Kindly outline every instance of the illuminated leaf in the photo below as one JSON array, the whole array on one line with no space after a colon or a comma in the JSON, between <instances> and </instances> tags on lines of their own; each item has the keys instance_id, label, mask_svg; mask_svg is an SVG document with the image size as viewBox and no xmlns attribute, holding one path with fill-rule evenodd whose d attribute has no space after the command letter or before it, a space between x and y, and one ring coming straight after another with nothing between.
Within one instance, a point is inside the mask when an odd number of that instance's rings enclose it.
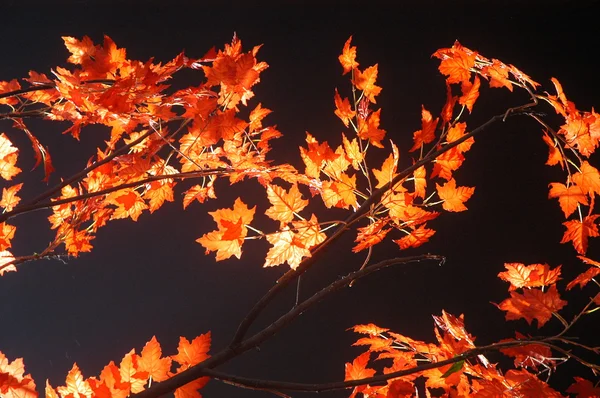
<instances>
[{"instance_id":1,"label":"illuminated leaf","mask_svg":"<svg viewBox=\"0 0 600 398\"><path fill-rule=\"evenodd\" d=\"M160 382L169 378L169 373L171 366L171 358L162 358L162 350L155 336L153 336L151 340L147 342L141 352L138 362L139 370L143 372L147 372L154 381Z\"/></svg>"},{"instance_id":2,"label":"illuminated leaf","mask_svg":"<svg viewBox=\"0 0 600 398\"><path fill-rule=\"evenodd\" d=\"M579 186L584 193L594 192L600 196L600 174L598 170L594 167L590 165L587 161L584 161L581 166L579 172L573 174L572 177L573 182Z\"/></svg>"},{"instance_id":3,"label":"illuminated leaf","mask_svg":"<svg viewBox=\"0 0 600 398\"><path fill-rule=\"evenodd\" d=\"M506 312L506 320L514 320L524 318L530 325L535 318L539 329L552 317L552 312L557 312L565 306L568 302L561 300L555 285L553 285L545 292L539 289L525 289L523 294L515 292L510 292L511 298L507 299L500 303L497 307Z\"/></svg>"},{"instance_id":4,"label":"illuminated leaf","mask_svg":"<svg viewBox=\"0 0 600 398\"><path fill-rule=\"evenodd\" d=\"M368 142L373 145L380 148L384 148L381 143L386 133L386 131L382 129L379 129L380 121L380 117L381 109L378 110L370 114L365 122L362 118L359 121L358 130L358 134L359 138L370 141Z\"/></svg>"},{"instance_id":5,"label":"illuminated leaf","mask_svg":"<svg viewBox=\"0 0 600 398\"><path fill-rule=\"evenodd\" d=\"M441 200L443 200L442 207L446 210L456 212L467 210L467 207L463 204L473 195L475 188L471 187L456 187L456 183L453 178L442 186L436 184L436 189Z\"/></svg>"},{"instance_id":6,"label":"illuminated leaf","mask_svg":"<svg viewBox=\"0 0 600 398\"><path fill-rule=\"evenodd\" d=\"M557 146L557 143L546 133L544 133L543 140L548 145L549 149L549 155L547 160L546 165L553 165L560 164L564 170L565 161L560 151Z\"/></svg>"},{"instance_id":7,"label":"illuminated leaf","mask_svg":"<svg viewBox=\"0 0 600 398\"><path fill-rule=\"evenodd\" d=\"M14 264L6 265L8 264L15 260L10 251L4 250L0 252L0 276L1 276L6 272L12 272L10 271L16 272L16 267Z\"/></svg>"},{"instance_id":8,"label":"illuminated leaf","mask_svg":"<svg viewBox=\"0 0 600 398\"><path fill-rule=\"evenodd\" d=\"M18 149L12 146L12 143L4 133L0 133L0 177L6 180L11 180L15 176L21 172L20 168L16 167L16 164L18 156Z\"/></svg>"},{"instance_id":9,"label":"illuminated leaf","mask_svg":"<svg viewBox=\"0 0 600 398\"><path fill-rule=\"evenodd\" d=\"M472 84L469 80L462 81L461 89L463 94L458 100L461 105L465 105L470 112L472 112L473 106L479 96L480 79L476 75Z\"/></svg>"},{"instance_id":10,"label":"illuminated leaf","mask_svg":"<svg viewBox=\"0 0 600 398\"><path fill-rule=\"evenodd\" d=\"M114 219L126 218L130 217L133 221L137 221L143 210L147 209L148 207L140 195L136 190L129 188L121 190L108 194L106 201L117 206L111 218Z\"/></svg>"},{"instance_id":11,"label":"illuminated leaf","mask_svg":"<svg viewBox=\"0 0 600 398\"><path fill-rule=\"evenodd\" d=\"M25 374L25 367L22 358L18 358L10 362L0 350L0 393L3 398L37 398L36 386L30 374Z\"/></svg>"},{"instance_id":12,"label":"illuminated leaf","mask_svg":"<svg viewBox=\"0 0 600 398\"><path fill-rule=\"evenodd\" d=\"M589 215L584 218L582 222L578 220L573 220L564 222L563 225L567 228L560 243L572 242L574 247L579 254L584 254L587 250L588 237L595 237L600 236L595 221L600 215Z\"/></svg>"},{"instance_id":13,"label":"illuminated leaf","mask_svg":"<svg viewBox=\"0 0 600 398\"><path fill-rule=\"evenodd\" d=\"M477 54L463 47L457 40L451 49L442 49L435 52L432 56L442 59L439 68L441 73L447 76L447 82L451 84L458 83L469 80L471 73L471 68L473 68L475 64L475 59Z\"/></svg>"},{"instance_id":14,"label":"illuminated leaf","mask_svg":"<svg viewBox=\"0 0 600 398\"><path fill-rule=\"evenodd\" d=\"M71 395L75 397L92 397L92 390L87 380L84 380L83 376L78 367L75 363L72 368L68 373L66 380L66 386L62 386L57 388L58 393L65 397Z\"/></svg>"},{"instance_id":15,"label":"illuminated leaf","mask_svg":"<svg viewBox=\"0 0 600 398\"><path fill-rule=\"evenodd\" d=\"M548 198L558 198L560 206L565 216L568 217L578 208L579 204L588 205L587 196L579 185L571 185L568 187L561 183L551 183Z\"/></svg>"},{"instance_id":16,"label":"illuminated leaf","mask_svg":"<svg viewBox=\"0 0 600 398\"><path fill-rule=\"evenodd\" d=\"M357 89L362 90L365 97L368 98L371 103L376 103L375 97L380 94L382 88L376 85L375 84L377 78L378 72L378 64L372 66L365 69L363 73L359 71L361 70L355 69L353 82Z\"/></svg>"},{"instance_id":17,"label":"illuminated leaf","mask_svg":"<svg viewBox=\"0 0 600 398\"><path fill-rule=\"evenodd\" d=\"M283 188L276 185L267 185L267 196L272 206L264 212L266 215L274 220L280 221L282 227L283 226L294 219L294 214L298 213L308 205L308 201L303 199L297 185L295 183L288 192Z\"/></svg>"},{"instance_id":18,"label":"illuminated leaf","mask_svg":"<svg viewBox=\"0 0 600 398\"><path fill-rule=\"evenodd\" d=\"M413 230L407 235L397 240L393 241L398 244L402 250L412 247L416 248L429 241L429 239L434 235L436 231L432 229L426 228L425 225L422 225L417 228Z\"/></svg>"},{"instance_id":19,"label":"illuminated leaf","mask_svg":"<svg viewBox=\"0 0 600 398\"><path fill-rule=\"evenodd\" d=\"M0 207L4 208L6 212L10 211L20 202L20 198L17 194L21 188L23 184L19 183L12 186L8 188L2 188L2 197L0 200Z\"/></svg>"},{"instance_id":20,"label":"illuminated leaf","mask_svg":"<svg viewBox=\"0 0 600 398\"><path fill-rule=\"evenodd\" d=\"M342 100L336 88L334 98L336 109L334 112L342 121L347 128L351 119L355 116L356 112L352 109L348 97Z\"/></svg>"},{"instance_id":21,"label":"illuminated leaf","mask_svg":"<svg viewBox=\"0 0 600 398\"><path fill-rule=\"evenodd\" d=\"M188 368L202 362L211 356L208 353L211 343L211 333L207 332L198 336L194 339L191 342L184 337L180 337L177 354L171 357L171 358L185 368Z\"/></svg>"},{"instance_id":22,"label":"illuminated leaf","mask_svg":"<svg viewBox=\"0 0 600 398\"><path fill-rule=\"evenodd\" d=\"M343 48L342 53L338 58L343 68L343 75L358 67L359 63L355 61L356 55L356 47L350 45L352 39L351 35L345 43Z\"/></svg>"},{"instance_id":23,"label":"illuminated leaf","mask_svg":"<svg viewBox=\"0 0 600 398\"><path fill-rule=\"evenodd\" d=\"M413 136L414 145L408 152L412 152L422 147L422 145L430 143L435 139L435 132L439 119L437 117L434 121L430 112L428 111L422 105L422 128L414 133Z\"/></svg>"}]
</instances>

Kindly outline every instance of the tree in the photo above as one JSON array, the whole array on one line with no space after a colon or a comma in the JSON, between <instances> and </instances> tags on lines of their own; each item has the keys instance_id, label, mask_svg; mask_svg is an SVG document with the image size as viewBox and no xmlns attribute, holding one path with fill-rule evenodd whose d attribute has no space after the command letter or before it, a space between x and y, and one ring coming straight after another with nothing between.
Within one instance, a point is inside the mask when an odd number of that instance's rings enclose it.
<instances>
[{"instance_id":1,"label":"tree","mask_svg":"<svg viewBox=\"0 0 600 398\"><path fill-rule=\"evenodd\" d=\"M174 390L177 396L195 395L210 377L243 387L267 390L316 391L355 387L352 396L412 396L416 377L421 377L428 389L453 394L536 396L557 394L541 377L569 359L596 371L599 366L572 349L596 356L598 348L565 335L581 317L595 311L600 303L598 293L584 304L576 316L568 321L558 313L567 304L557 286L562 267L509 263L499 277L509 283L510 297L497 305L509 320L524 319L540 328L554 316L563 327L558 333L536 338L518 334L516 338L478 347L464 326L464 318L444 312L435 317L437 343L422 342L371 324L357 325L353 330L366 336L355 343L369 348L346 366L345 382L311 385L247 379L218 372L212 369L262 343L320 300L372 273L390 266L428 260L444 262L442 255L425 254L370 263L371 254L382 241L396 235L395 243L403 250L422 246L436 233L429 223L444 212L463 212L475 188L456 185L455 175L476 137L494 123L518 117L530 117L541 124L550 153L547 164L562 167L565 182L551 182L549 198L557 198L566 219L563 243L571 243L581 259L591 267L566 286L586 286L598 273L599 263L585 256L589 237L599 236L593 212L595 194L600 192L600 174L587 160L599 143L597 113L581 111L566 97L558 80L552 79L556 95L540 91L538 83L512 65L486 57L459 44L434 52L447 85L447 101L439 113L422 108L421 129L413 134L412 165L399 171L400 151L380 126L381 109L376 108L378 65L360 69L350 37L339 58L344 74L350 73L350 98L335 91L335 112L347 129L336 146L307 133L306 146L299 149L305 168L303 173L289 164L269 161L270 141L283 135L275 128L262 125L270 111L257 103L246 117L242 115L267 64L256 60L259 46L245 52L236 36L229 45L193 60L181 54L166 64L132 61L106 36L103 45L95 45L90 38L64 38L74 69L56 68L53 79L31 71L25 88L16 80L1 83L0 102L11 108L1 118L9 120L29 138L47 182L53 169L50 153L26 124L26 118L41 117L73 124L64 132L79 138L88 123L109 126L112 134L83 170L31 199L20 200L21 183L11 183L19 174L19 150L5 133L1 135L0 172L7 183L2 195L2 274L15 270L24 262L91 251L94 235L110 221L123 218L137 219L145 212L154 213L168 201L174 201L174 188L185 178L199 182L184 192L183 207L216 198L221 185L252 179L258 181L271 206L265 209L249 207L241 196L231 205L210 213L217 226L197 241L218 260L241 256L245 240L264 239L270 244L264 267L288 264L290 268L244 318L230 346L209 357L210 332L189 341L181 337L177 354L165 358L155 337L137 354L131 350L118 367L111 362L97 378L84 379L76 364L68 375L65 387L46 387L46 395L152 396ZM353 251L367 253L361 266L295 306L269 326L248 338L249 328L268 303L306 271L318 265L323 252L335 244L343 234L357 232ZM16 229L9 219L42 208L52 212L48 219L57 235L41 253L14 257L10 250ZM507 109L479 126L467 128L466 118L475 108L483 79L493 88L525 91L530 101ZM26 376L20 359L10 362L2 356L2 393L16 395L33 394L34 382ZM185 68L202 70L206 79L201 86L169 91L166 82ZM503 373L483 355L498 350L514 359L514 368ZM581 396L597 395L597 387L579 377L568 390ZM326 208L348 210L342 222L331 209L322 213L335 215L325 222L311 211L320 202ZM556 129L539 110L545 104L563 119ZM268 232L257 228L253 218L262 213L274 222ZM376 377L375 355L389 366Z\"/></svg>"}]
</instances>

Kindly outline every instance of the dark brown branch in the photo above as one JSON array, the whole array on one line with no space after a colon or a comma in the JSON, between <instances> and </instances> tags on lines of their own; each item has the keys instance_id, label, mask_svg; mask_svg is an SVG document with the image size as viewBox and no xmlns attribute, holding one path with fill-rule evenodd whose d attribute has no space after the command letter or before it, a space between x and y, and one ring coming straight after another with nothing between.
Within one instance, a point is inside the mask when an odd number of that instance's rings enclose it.
<instances>
[{"instance_id":1,"label":"dark brown branch","mask_svg":"<svg viewBox=\"0 0 600 398\"><path fill-rule=\"evenodd\" d=\"M204 375L204 370L218 366L248 350L258 346L263 342L271 337L291 322L298 316L330 294L348 285L353 281L392 265L429 260L442 261L445 257L431 254L391 259L382 261L359 271L355 271L332 283L309 298L293 308L266 328L240 343L234 350L229 346L210 358L199 364L160 383L154 385L147 390L131 396L137 398L155 398L174 390Z\"/></svg>"},{"instance_id":2,"label":"dark brown branch","mask_svg":"<svg viewBox=\"0 0 600 398\"><path fill-rule=\"evenodd\" d=\"M38 85L34 85L30 87L3 93L0 93L0 99L7 98L24 94L31 92L41 91L56 88L56 84L40 84ZM89 84L98 83L110 85L114 84L116 80L108 79L94 79L96 80L82 81L81 82L82 85Z\"/></svg>"},{"instance_id":3,"label":"dark brown branch","mask_svg":"<svg viewBox=\"0 0 600 398\"><path fill-rule=\"evenodd\" d=\"M556 349L555 345L545 344L549 339L530 339L526 340L518 340L493 344L466 351L452 358L441 361L428 363L411 368L399 371L356 380L322 383L304 383L277 381L257 379L233 375L205 368L203 371L203 375L225 382L240 386L245 388L256 389L313 392L317 393L345 389L365 385L383 385L389 380L395 378L415 374L427 370L441 367L472 358L483 354L497 351L501 349L526 345L534 343L539 344L549 345Z\"/></svg>"}]
</instances>

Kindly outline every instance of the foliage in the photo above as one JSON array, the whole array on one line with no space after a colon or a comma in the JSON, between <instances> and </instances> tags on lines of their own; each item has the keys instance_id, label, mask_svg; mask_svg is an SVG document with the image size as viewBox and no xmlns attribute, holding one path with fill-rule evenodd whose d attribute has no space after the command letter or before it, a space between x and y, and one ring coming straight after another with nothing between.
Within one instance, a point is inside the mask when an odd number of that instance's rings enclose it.
<instances>
[{"instance_id":1,"label":"foliage","mask_svg":"<svg viewBox=\"0 0 600 398\"><path fill-rule=\"evenodd\" d=\"M381 110L375 105L382 88L377 86L378 64L361 69L350 37L339 56L344 75L350 74L351 90L347 98L335 89L334 111L347 129L337 145L306 133L306 146L299 148L304 170L269 159L270 141L283 135L273 126L263 125L270 111L259 103L243 116L267 63L256 60L260 45L245 53L237 36L220 51L212 49L196 60L181 53L165 64L131 60L108 36L100 46L88 38L63 37L73 67L52 69L53 77L31 71L28 78L0 83L0 103L10 108L0 118L10 121L29 138L46 182L54 170L49 150L27 126L25 119L35 117L71 123L65 132L78 140L86 125L98 124L110 127L110 137L95 153L84 169L33 199L20 199L19 150L8 135L0 133L0 177L7 182L0 201L0 276L17 270L17 266L31 260L66 255L74 257L92 250L96 233L114 219L137 219L175 200L179 183L190 178L197 183L181 193L183 208L217 198L218 190L245 180L256 180L271 205L265 209L251 208L239 197L232 205L210 212L217 228L196 239L217 261L242 256L247 240L264 239L270 244L263 267L287 264L290 269L243 320L230 346L209 357L210 332L190 341L181 336L177 354L165 357L157 340L152 338L137 355L132 349L119 364L109 363L98 377L85 378L75 363L64 385L55 389L46 382L46 397L97 397L155 396L174 390L176 397L200 397L198 391L212 378L244 387L278 392L282 390L321 391L355 387L350 396L401 397L417 395L418 380L424 383L426 397L441 391L448 396L562 396L545 382L542 377L570 359L596 372L600 366L576 353L575 349L598 358L599 350L564 335L582 316L590 314L600 307L600 294L596 294L570 322L558 314L567 303L559 286L562 266L508 263L499 278L509 283L509 297L496 306L511 320L524 319L540 328L555 318L564 328L557 336L529 337L517 332L516 337L485 346L475 346L475 338L465 330L464 317L444 312L434 318L436 343L426 343L372 324L358 325L353 330L362 335L355 343L366 351L345 366L345 382L311 385L246 379L212 370L217 366L260 344L324 297L373 272L392 265L428 260L443 261L441 256L427 254L370 263L371 251L390 235L401 250L420 247L436 233L429 222L446 212L463 212L476 188L459 185L457 172L479 133L492 123L516 116L528 116L541 124L549 150L548 165L562 167L566 180L550 183L549 199L557 199L566 219L563 243L570 243L589 268L567 284L567 290L593 282L600 271L600 263L585 256L589 238L599 236L594 209L595 196L600 193L600 173L587 161L600 142L600 116L593 111L581 111L567 98L558 80L552 79L556 95L540 91L539 84L514 66L486 57L457 43L432 54L440 61L439 71L446 77L447 99L437 117L423 105L420 130L413 132L412 166L399 171L400 150L380 126ZM368 251L361 268L332 283L253 336L245 336L254 320L280 290L318 262L319 256L343 234L356 228L354 252ZM18 228L8 222L15 216L41 209L49 209L50 228L56 231L55 238L38 254L14 256L10 249ZM483 79L493 88L525 91L532 102L511 108L478 127L469 129L465 120L475 109ZM5 397L37 397L34 381L25 373L22 359L9 360L0 352L0 390ZM201 70L206 80L198 86L172 91L167 83L182 69ZM579 376L567 392L582 396L599 396L599 387ZM546 102L565 122L555 130L536 109ZM505 371L484 356L497 350L514 359L514 368ZM331 212L309 213L320 202L327 209L338 208L348 210L347 220L325 219ZM272 230L264 232L251 223L263 214L272 221ZM383 163L373 163L371 151L386 151Z\"/></svg>"}]
</instances>

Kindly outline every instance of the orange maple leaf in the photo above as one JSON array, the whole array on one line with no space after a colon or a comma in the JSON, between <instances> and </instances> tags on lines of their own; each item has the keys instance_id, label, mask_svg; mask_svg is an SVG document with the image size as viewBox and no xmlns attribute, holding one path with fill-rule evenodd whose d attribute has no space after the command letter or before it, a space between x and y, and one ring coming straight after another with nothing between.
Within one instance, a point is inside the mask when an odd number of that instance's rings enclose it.
<instances>
[{"instance_id":1,"label":"orange maple leaf","mask_svg":"<svg viewBox=\"0 0 600 398\"><path fill-rule=\"evenodd\" d=\"M357 139L353 137L352 141L349 141L346 136L342 133L343 145L346 155L351 162L352 165L355 170L359 170L360 164L364 158L364 154L359 147Z\"/></svg>"},{"instance_id":2,"label":"orange maple leaf","mask_svg":"<svg viewBox=\"0 0 600 398\"><path fill-rule=\"evenodd\" d=\"M336 88L335 90L334 101L336 108L334 112L342 121L347 128L351 119L355 116L356 112L352 109L348 98L344 98L343 101Z\"/></svg>"},{"instance_id":3,"label":"orange maple leaf","mask_svg":"<svg viewBox=\"0 0 600 398\"><path fill-rule=\"evenodd\" d=\"M367 68L361 73L359 69L355 69L354 78L353 83L358 89L363 91L363 95L372 103L376 103L375 97L380 94L382 88L376 85L375 84L377 78L378 72L378 65L376 64L372 66Z\"/></svg>"},{"instance_id":4,"label":"orange maple leaf","mask_svg":"<svg viewBox=\"0 0 600 398\"><path fill-rule=\"evenodd\" d=\"M412 247L415 248L420 246L429 241L429 238L433 236L436 231L425 227L425 224L424 224L413 230L407 235L397 240L393 241L398 244L402 250Z\"/></svg>"},{"instance_id":5,"label":"orange maple leaf","mask_svg":"<svg viewBox=\"0 0 600 398\"><path fill-rule=\"evenodd\" d=\"M338 58L343 68L343 75L349 72L353 69L358 67L359 63L355 61L356 55L356 47L351 45L352 36L350 36L345 43L343 48L342 53Z\"/></svg>"},{"instance_id":6,"label":"orange maple leaf","mask_svg":"<svg viewBox=\"0 0 600 398\"><path fill-rule=\"evenodd\" d=\"M206 234L196 240L200 244L205 247L207 253L211 251L217 251L216 260L219 261L226 259L234 255L239 259L241 256L241 247L247 234L247 226L253 220L256 206L250 209L239 198L235 201L233 209L220 209L214 212L209 212L218 226L218 230Z\"/></svg>"},{"instance_id":7,"label":"orange maple leaf","mask_svg":"<svg viewBox=\"0 0 600 398\"><path fill-rule=\"evenodd\" d=\"M501 310L506 311L506 320L514 320L524 318L530 325L535 318L539 329L551 318L553 312L557 312L565 306L567 302L560 299L556 286L553 285L545 292L539 289L526 289L522 294L515 292L510 292L511 297L496 305Z\"/></svg>"},{"instance_id":8,"label":"orange maple leaf","mask_svg":"<svg viewBox=\"0 0 600 398\"><path fill-rule=\"evenodd\" d=\"M365 378L372 377L376 372L375 370L367 367L369 360L370 356L370 352L365 352L354 359L352 363L345 363L345 377L344 381L364 379ZM362 391L369 386L357 386L350 397L354 397L358 392Z\"/></svg>"},{"instance_id":9,"label":"orange maple leaf","mask_svg":"<svg viewBox=\"0 0 600 398\"><path fill-rule=\"evenodd\" d=\"M510 283L509 292L518 288L531 287L539 287L552 285L558 281L561 271L561 266L552 269L546 264L539 264L525 265L521 263L505 263L504 265L507 270L498 274L499 278Z\"/></svg>"},{"instance_id":10,"label":"orange maple leaf","mask_svg":"<svg viewBox=\"0 0 600 398\"><path fill-rule=\"evenodd\" d=\"M18 156L18 149L12 145L11 141L8 138L4 133L0 133L0 177L8 181L21 172L20 168L16 167L16 164Z\"/></svg>"},{"instance_id":11,"label":"orange maple leaf","mask_svg":"<svg viewBox=\"0 0 600 398\"><path fill-rule=\"evenodd\" d=\"M15 265L14 264L6 265L14 261L15 259L11 252L6 250L2 250L4 251L0 251L0 276L2 276L5 272L9 272L11 271L15 272L17 270Z\"/></svg>"},{"instance_id":12,"label":"orange maple leaf","mask_svg":"<svg viewBox=\"0 0 600 398\"><path fill-rule=\"evenodd\" d=\"M184 337L180 337L178 348L178 353L170 358L178 363L184 368L189 368L205 360L211 356L208 353L211 343L211 331L198 336L194 339L191 342Z\"/></svg>"},{"instance_id":13,"label":"orange maple leaf","mask_svg":"<svg viewBox=\"0 0 600 398\"><path fill-rule=\"evenodd\" d=\"M577 252L583 255L587 250L588 237L595 237L599 236L598 228L595 221L600 215L589 215L584 218L582 222L578 220L573 220L564 222L563 225L567 228L560 243L566 243L572 240L573 245Z\"/></svg>"},{"instance_id":14,"label":"orange maple leaf","mask_svg":"<svg viewBox=\"0 0 600 398\"><path fill-rule=\"evenodd\" d=\"M431 142L435 139L435 132L439 119L440 118L433 119L431 113L422 106L422 126L421 130L414 132L413 137L414 145L408 152L412 152L420 148L423 144L427 144Z\"/></svg>"},{"instance_id":15,"label":"orange maple leaf","mask_svg":"<svg viewBox=\"0 0 600 398\"><path fill-rule=\"evenodd\" d=\"M381 143L386 133L386 131L382 129L379 129L380 121L380 117L381 109L376 110L378 111L373 112L367 117L366 122L361 118L359 118L358 122L358 137L364 140L367 140L376 147L383 148L383 146Z\"/></svg>"},{"instance_id":16,"label":"orange maple leaf","mask_svg":"<svg viewBox=\"0 0 600 398\"><path fill-rule=\"evenodd\" d=\"M351 249L355 253L380 243L391 229L392 228L383 228L388 225L388 220L383 219L372 223L365 227L361 227L357 229L358 231L357 237L354 241L358 243Z\"/></svg>"},{"instance_id":17,"label":"orange maple leaf","mask_svg":"<svg viewBox=\"0 0 600 398\"><path fill-rule=\"evenodd\" d=\"M548 198L558 198L560 206L566 218L567 218L578 208L579 204L588 205L588 202L586 194L579 185L571 185L568 187L561 183L552 183L549 184L551 188L549 192Z\"/></svg>"},{"instance_id":18,"label":"orange maple leaf","mask_svg":"<svg viewBox=\"0 0 600 398\"><path fill-rule=\"evenodd\" d=\"M582 288L594 278L600 274L600 268L594 267L590 267L588 270L580 274L570 282L567 286L567 290L570 290L577 285L578 285Z\"/></svg>"},{"instance_id":19,"label":"orange maple leaf","mask_svg":"<svg viewBox=\"0 0 600 398\"><path fill-rule=\"evenodd\" d=\"M469 80L462 81L461 88L463 94L458 100L461 105L465 105L471 114L474 104L479 96L480 80L476 75L472 84Z\"/></svg>"},{"instance_id":20,"label":"orange maple leaf","mask_svg":"<svg viewBox=\"0 0 600 398\"><path fill-rule=\"evenodd\" d=\"M579 172L573 174L572 177L573 182L579 186L584 193L589 193L594 192L600 196L600 174L598 170L594 167L590 165L587 161L583 161Z\"/></svg>"},{"instance_id":21,"label":"orange maple leaf","mask_svg":"<svg viewBox=\"0 0 600 398\"><path fill-rule=\"evenodd\" d=\"M308 201L303 199L296 183L294 184L288 192L283 188L276 185L267 185L267 196L272 206L265 211L265 215L266 215L274 220L280 221L281 227L294 219L294 214L298 213L308 205Z\"/></svg>"},{"instance_id":22,"label":"orange maple leaf","mask_svg":"<svg viewBox=\"0 0 600 398\"><path fill-rule=\"evenodd\" d=\"M483 68L481 72L484 76L490 78L490 87L494 88L507 87L512 93L513 89L512 84L508 78L509 67L497 59L492 59L492 65L488 65Z\"/></svg>"},{"instance_id":23,"label":"orange maple leaf","mask_svg":"<svg viewBox=\"0 0 600 398\"><path fill-rule=\"evenodd\" d=\"M435 52L432 56L441 59L439 69L441 73L447 76L447 82L451 84L470 80L471 70L475 65L476 53L464 47L456 40L452 48L441 49Z\"/></svg>"},{"instance_id":24,"label":"orange maple leaf","mask_svg":"<svg viewBox=\"0 0 600 398\"><path fill-rule=\"evenodd\" d=\"M163 359L161 347L154 335L151 340L147 342L141 352L138 362L138 367L140 371L145 372L155 381L159 382L168 379L171 366L171 358L167 357Z\"/></svg>"},{"instance_id":25,"label":"orange maple leaf","mask_svg":"<svg viewBox=\"0 0 600 398\"><path fill-rule=\"evenodd\" d=\"M0 393L3 398L37 398L36 386L30 374L25 375L25 367L22 358L18 358L10 362L0 350Z\"/></svg>"},{"instance_id":26,"label":"orange maple leaf","mask_svg":"<svg viewBox=\"0 0 600 398\"><path fill-rule=\"evenodd\" d=\"M543 141L548 145L549 149L549 155L547 160L546 165L553 165L560 164L562 169L564 168L565 161L560 151L557 146L558 144L544 131Z\"/></svg>"},{"instance_id":27,"label":"orange maple leaf","mask_svg":"<svg viewBox=\"0 0 600 398\"><path fill-rule=\"evenodd\" d=\"M439 196L443 201L442 206L445 210L456 212L467 210L467 207L463 204L473 195L475 188L473 187L456 187L456 181L453 178L442 186L436 184L436 188Z\"/></svg>"},{"instance_id":28,"label":"orange maple leaf","mask_svg":"<svg viewBox=\"0 0 600 398\"><path fill-rule=\"evenodd\" d=\"M19 183L12 186L8 188L2 188L2 197L0 200L0 207L4 208L6 212L10 211L19 203L21 199L17 194L21 188L23 184Z\"/></svg>"},{"instance_id":29,"label":"orange maple leaf","mask_svg":"<svg viewBox=\"0 0 600 398\"><path fill-rule=\"evenodd\" d=\"M64 397L68 396L81 397L90 397L93 395L93 391L88 381L84 379L82 374L77 365L78 364L74 364L72 368L68 373L66 379L66 386L57 387L57 390L60 395Z\"/></svg>"},{"instance_id":30,"label":"orange maple leaf","mask_svg":"<svg viewBox=\"0 0 600 398\"><path fill-rule=\"evenodd\" d=\"M0 251L6 250L11 247L11 241L14 237L16 231L16 227L6 223L0 223Z\"/></svg>"},{"instance_id":31,"label":"orange maple leaf","mask_svg":"<svg viewBox=\"0 0 600 398\"><path fill-rule=\"evenodd\" d=\"M138 192L132 188L127 188L112 193L107 196L106 202L116 205L117 207L110 219L118 219L130 217L133 221L137 221L137 220L144 210L148 208L148 207Z\"/></svg>"},{"instance_id":32,"label":"orange maple leaf","mask_svg":"<svg viewBox=\"0 0 600 398\"><path fill-rule=\"evenodd\" d=\"M600 396L600 387L590 381L580 377L574 377L575 382L569 386L566 392L576 394L578 398L584 398L588 397L591 398Z\"/></svg>"}]
</instances>

